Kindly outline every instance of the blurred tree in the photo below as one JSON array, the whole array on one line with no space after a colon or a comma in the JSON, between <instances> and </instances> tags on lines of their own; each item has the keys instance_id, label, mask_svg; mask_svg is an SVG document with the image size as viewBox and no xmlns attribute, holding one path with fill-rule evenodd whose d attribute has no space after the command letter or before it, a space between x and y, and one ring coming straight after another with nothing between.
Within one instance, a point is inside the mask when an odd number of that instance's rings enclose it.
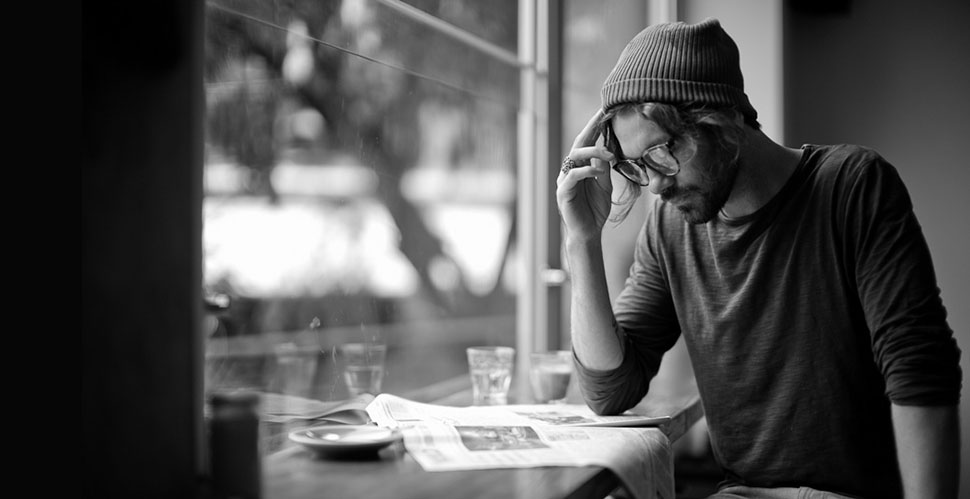
<instances>
[{"instance_id":1,"label":"blurred tree","mask_svg":"<svg viewBox=\"0 0 970 499\"><path fill-rule=\"evenodd\" d=\"M412 23L393 23L394 42L384 42L385 35L374 11L379 6L367 0L222 0L207 3L207 81L219 82L217 90L210 93L208 138L252 172L249 191L277 198L269 176L279 156L276 124L283 100L295 98L318 111L325 121L325 148L352 153L377 174L379 196L401 230L400 249L417 270L423 289L436 304L456 313L473 297L460 277L457 290L440 291L431 278L432 265L443 260L459 269L399 186L403 172L412 167L419 154L421 128L418 124L419 106L429 98L460 108L474 121L476 98L460 91L442 92L408 71L400 71L395 67L424 68L431 60L441 80L455 82L455 88L487 88L489 79L499 79L497 70L488 64L470 64L465 52L435 39L429 29ZM421 0L409 4L513 48L517 34L517 1L488 2L443 0ZM488 307L489 298L501 298L501 280L497 278L495 289L484 299L473 299L476 312ZM349 54L334 47L351 47L384 64ZM509 83L499 81L492 85L500 94ZM507 126L514 141L514 121Z\"/></svg>"}]
</instances>

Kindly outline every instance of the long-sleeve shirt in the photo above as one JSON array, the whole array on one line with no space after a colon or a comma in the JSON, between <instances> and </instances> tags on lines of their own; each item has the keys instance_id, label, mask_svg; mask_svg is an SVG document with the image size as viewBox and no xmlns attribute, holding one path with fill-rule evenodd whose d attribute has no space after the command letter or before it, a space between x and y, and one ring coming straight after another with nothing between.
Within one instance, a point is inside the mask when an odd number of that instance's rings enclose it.
<instances>
[{"instance_id":1,"label":"long-sleeve shirt","mask_svg":"<svg viewBox=\"0 0 970 499\"><path fill-rule=\"evenodd\" d=\"M947 322L929 251L905 187L893 166L872 150L850 145L827 146L805 145L801 162L781 190L764 206L748 216L730 219L720 215L706 224L687 224L675 207L657 198L651 200L627 281L613 309L626 349L622 365L613 371L594 371L578 365L579 380L591 408L611 414L632 407L643 398L664 354L683 333L708 422L712 448L728 482L756 486L805 486L864 497L892 498L902 495L889 405L953 405L959 402L961 384L960 353Z\"/></svg>"}]
</instances>

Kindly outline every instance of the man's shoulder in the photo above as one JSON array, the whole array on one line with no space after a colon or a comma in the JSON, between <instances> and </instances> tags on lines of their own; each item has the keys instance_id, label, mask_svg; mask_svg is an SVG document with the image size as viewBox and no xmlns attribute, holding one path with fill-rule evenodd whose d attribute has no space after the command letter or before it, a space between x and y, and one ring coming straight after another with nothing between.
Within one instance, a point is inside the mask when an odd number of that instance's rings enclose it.
<instances>
[{"instance_id":1,"label":"man's shoulder","mask_svg":"<svg viewBox=\"0 0 970 499\"><path fill-rule=\"evenodd\" d=\"M815 184L831 184L835 186L841 185L847 187L855 184L864 178L883 178L888 174L893 177L897 176L894 167L877 151L870 147L852 144L837 144L833 145L803 145L807 155L806 165Z\"/></svg>"},{"instance_id":2,"label":"man's shoulder","mask_svg":"<svg viewBox=\"0 0 970 499\"><path fill-rule=\"evenodd\" d=\"M839 200L837 204L846 208L857 203L872 204L896 203L900 206L910 206L907 189L897 169L878 152L872 148L856 145L832 145L830 146L816 146L812 167L813 175L812 184L815 192L827 193L832 197Z\"/></svg>"},{"instance_id":3,"label":"man's shoulder","mask_svg":"<svg viewBox=\"0 0 970 499\"><path fill-rule=\"evenodd\" d=\"M853 144L835 144L831 145L807 145L803 146L809 156L809 161L817 168L828 171L837 171L846 169L853 170L863 169L878 165L886 164L885 160L874 148Z\"/></svg>"}]
</instances>

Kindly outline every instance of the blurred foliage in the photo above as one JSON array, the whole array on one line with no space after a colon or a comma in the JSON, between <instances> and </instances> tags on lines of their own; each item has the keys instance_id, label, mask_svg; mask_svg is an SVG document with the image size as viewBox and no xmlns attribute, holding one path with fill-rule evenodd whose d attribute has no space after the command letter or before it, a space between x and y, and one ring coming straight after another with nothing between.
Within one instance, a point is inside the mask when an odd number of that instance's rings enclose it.
<instances>
[{"instance_id":1,"label":"blurred foliage","mask_svg":"<svg viewBox=\"0 0 970 499\"><path fill-rule=\"evenodd\" d=\"M281 153L280 116L284 109L309 106L319 112L326 124L320 146L332 151L352 155L375 172L379 181L377 194L392 215L401 233L400 249L418 271L425 294L448 313L459 313L461 308L488 309L488 298L502 298L499 284L486 299L475 299L462 285L457 292L444 293L434 286L429 272L434 261L451 261L440 240L427 226L416 206L403 196L399 183L403 172L413 166L420 152L422 127L418 125L419 107L429 102L461 110L472 124L465 140L475 140L474 117L495 104L483 99L500 98L510 84L503 80L497 62L481 63L457 43L442 43L440 35L415 23L395 20L379 2L366 0L283 0L268 2L260 0L221 0L207 3L206 48L206 69L208 108L207 139L250 171L248 193L278 199L270 178ZM513 50L516 43L518 2L513 0L489 1L420 0L407 3ZM433 81L447 82L445 90L418 75L434 71ZM514 142L514 111L506 131ZM405 72L394 68L417 68Z\"/></svg>"}]
</instances>

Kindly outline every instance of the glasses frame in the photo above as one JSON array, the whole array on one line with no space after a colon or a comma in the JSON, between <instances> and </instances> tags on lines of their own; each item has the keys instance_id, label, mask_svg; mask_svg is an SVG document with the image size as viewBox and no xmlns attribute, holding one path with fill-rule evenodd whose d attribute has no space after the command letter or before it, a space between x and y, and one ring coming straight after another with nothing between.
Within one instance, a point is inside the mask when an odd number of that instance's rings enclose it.
<instances>
[{"instance_id":1,"label":"glasses frame","mask_svg":"<svg viewBox=\"0 0 970 499\"><path fill-rule=\"evenodd\" d=\"M680 161L673 153L671 149L676 140L672 137L665 142L652 146L646 150L639 158L631 159L627 158L618 160L611 167L629 181L643 187L649 186L649 177L645 170L649 169L662 176L672 177L678 174L681 169ZM606 124L605 126L607 145L615 155L620 149L610 126ZM673 159L673 165L663 165L652 157L658 149L665 151L667 157ZM644 173L635 178L621 168L622 163L627 163L637 167Z\"/></svg>"}]
</instances>

